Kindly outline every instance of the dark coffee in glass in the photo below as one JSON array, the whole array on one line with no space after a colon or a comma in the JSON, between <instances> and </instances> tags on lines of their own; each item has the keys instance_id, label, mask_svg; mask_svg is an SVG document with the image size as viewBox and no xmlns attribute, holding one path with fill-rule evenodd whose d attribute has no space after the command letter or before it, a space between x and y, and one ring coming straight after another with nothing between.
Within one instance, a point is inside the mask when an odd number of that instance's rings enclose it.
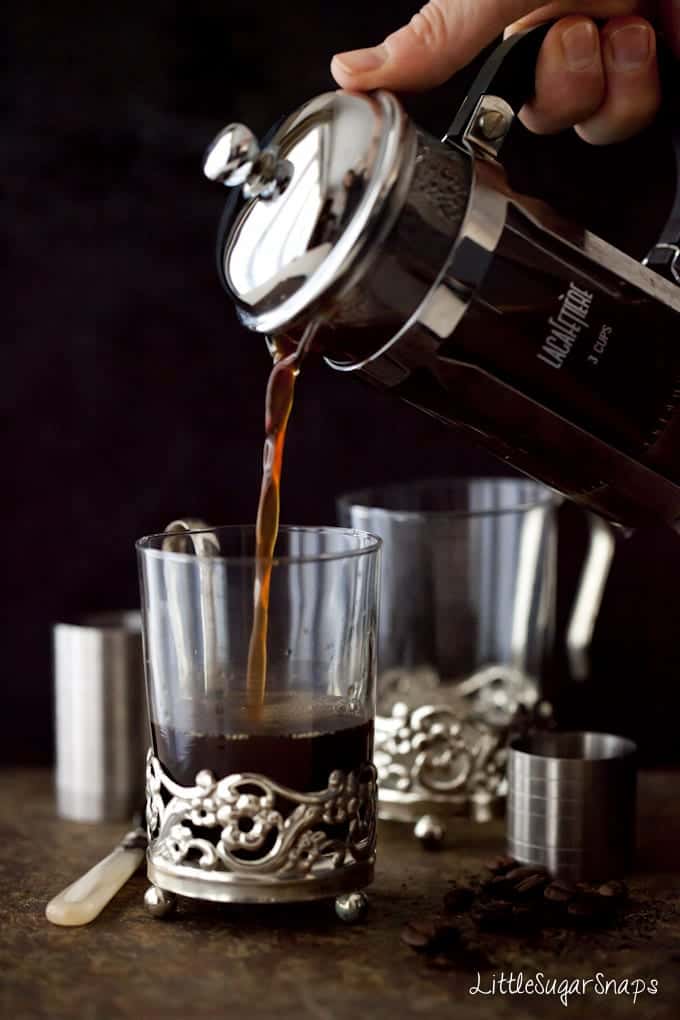
<instances>
[{"instance_id":1,"label":"dark coffee in glass","mask_svg":"<svg viewBox=\"0 0 680 1020\"><path fill-rule=\"evenodd\" d=\"M237 710L223 729L217 731L220 713L212 712L213 724L209 733L199 722L209 714L199 700L191 705L191 714L196 721L193 729L181 729L151 721L154 751L170 777L183 786L193 786L198 771L209 770L218 778L232 774L256 773L299 792L321 791L327 788L330 774L336 769L348 774L373 758L373 721L361 710L342 699L325 698L310 703L306 697L292 695L266 702L261 718L254 721L245 709Z\"/></svg>"}]
</instances>

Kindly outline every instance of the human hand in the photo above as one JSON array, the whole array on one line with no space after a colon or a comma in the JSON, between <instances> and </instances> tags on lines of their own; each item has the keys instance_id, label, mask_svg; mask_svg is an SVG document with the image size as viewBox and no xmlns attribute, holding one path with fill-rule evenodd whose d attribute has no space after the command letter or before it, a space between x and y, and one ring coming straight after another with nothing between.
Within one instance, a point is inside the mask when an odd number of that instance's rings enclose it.
<instances>
[{"instance_id":1,"label":"human hand","mask_svg":"<svg viewBox=\"0 0 680 1020\"><path fill-rule=\"evenodd\" d=\"M680 55L680 0L559 0L546 4L523 0L431 0L407 25L390 35L378 46L335 55L330 68L340 87L359 91L382 87L398 90L420 90L440 84L471 60L498 35L520 31L547 20L558 19L546 36L537 61L535 97L521 111L522 122L537 133L552 133L573 126L583 139L596 145L620 141L636 133L652 120L661 101L656 54L656 27L663 30L676 55Z\"/></svg>"}]
</instances>

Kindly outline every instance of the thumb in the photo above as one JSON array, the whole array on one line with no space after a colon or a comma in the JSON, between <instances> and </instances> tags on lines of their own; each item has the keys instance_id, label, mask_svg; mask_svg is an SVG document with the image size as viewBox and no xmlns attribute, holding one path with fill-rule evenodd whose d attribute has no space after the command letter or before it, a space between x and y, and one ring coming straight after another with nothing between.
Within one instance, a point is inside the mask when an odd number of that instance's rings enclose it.
<instances>
[{"instance_id":1,"label":"thumb","mask_svg":"<svg viewBox=\"0 0 680 1020\"><path fill-rule=\"evenodd\" d=\"M428 88L441 83L472 59L508 25L545 4L529 0L431 0L405 26L389 36L379 46L337 54L331 64L331 72L341 87L362 90L384 87L399 90L415 90Z\"/></svg>"}]
</instances>

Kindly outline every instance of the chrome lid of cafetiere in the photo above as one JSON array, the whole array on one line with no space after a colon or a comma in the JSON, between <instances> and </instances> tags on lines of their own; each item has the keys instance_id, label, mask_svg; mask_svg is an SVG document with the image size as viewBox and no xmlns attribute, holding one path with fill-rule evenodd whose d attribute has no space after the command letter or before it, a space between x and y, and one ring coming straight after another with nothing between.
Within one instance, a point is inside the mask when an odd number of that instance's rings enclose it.
<instances>
[{"instance_id":1,"label":"chrome lid of cafetiere","mask_svg":"<svg viewBox=\"0 0 680 1020\"><path fill-rule=\"evenodd\" d=\"M415 155L415 129L398 100L386 91L365 95L337 91L317 96L284 121L269 142L261 150L250 129L240 124L230 124L212 142L203 164L206 176L240 192L242 203L222 252L222 276L245 324L257 332L276 333L286 328L303 314L308 318L351 284L352 275L364 270L374 247L390 228L409 183Z\"/></svg>"}]
</instances>

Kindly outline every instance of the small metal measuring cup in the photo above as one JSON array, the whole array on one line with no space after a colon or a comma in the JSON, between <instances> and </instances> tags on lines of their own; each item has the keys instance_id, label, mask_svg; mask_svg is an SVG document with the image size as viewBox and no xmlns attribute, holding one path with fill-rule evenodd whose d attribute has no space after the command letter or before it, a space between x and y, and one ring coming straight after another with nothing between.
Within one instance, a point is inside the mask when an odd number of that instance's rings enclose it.
<instances>
[{"instance_id":1,"label":"small metal measuring cup","mask_svg":"<svg viewBox=\"0 0 680 1020\"><path fill-rule=\"evenodd\" d=\"M554 876L576 880L608 879L619 877L630 867L634 850L636 774L636 745L625 737L597 732L537 732L510 742L508 759L508 792L506 826L508 854L521 862L545 866Z\"/></svg>"},{"instance_id":2,"label":"small metal measuring cup","mask_svg":"<svg viewBox=\"0 0 680 1020\"><path fill-rule=\"evenodd\" d=\"M114 611L86 615L70 621L57 623L53 631L54 665L57 810L61 817L78 821L128 820L144 799L144 759L148 738L148 717L144 684L141 617L138 611Z\"/></svg>"}]
</instances>

